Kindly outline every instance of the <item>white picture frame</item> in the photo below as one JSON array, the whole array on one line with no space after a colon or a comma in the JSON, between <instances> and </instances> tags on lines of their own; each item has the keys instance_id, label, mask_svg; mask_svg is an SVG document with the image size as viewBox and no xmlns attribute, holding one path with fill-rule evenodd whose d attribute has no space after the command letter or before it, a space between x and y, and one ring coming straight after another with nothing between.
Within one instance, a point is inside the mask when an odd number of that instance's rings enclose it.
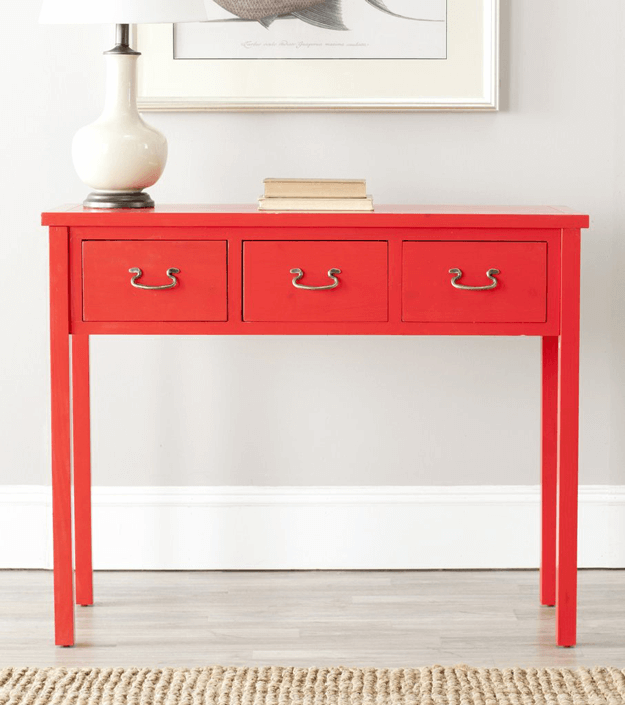
<instances>
[{"instance_id":1,"label":"white picture frame","mask_svg":"<svg viewBox=\"0 0 625 705\"><path fill-rule=\"evenodd\" d=\"M174 29L172 25L140 25L135 28L135 45L141 53L138 84L139 108L143 111L450 111L493 111L498 109L499 55L499 0L447 0L447 51L445 59L175 59L174 54Z\"/></svg>"}]
</instances>

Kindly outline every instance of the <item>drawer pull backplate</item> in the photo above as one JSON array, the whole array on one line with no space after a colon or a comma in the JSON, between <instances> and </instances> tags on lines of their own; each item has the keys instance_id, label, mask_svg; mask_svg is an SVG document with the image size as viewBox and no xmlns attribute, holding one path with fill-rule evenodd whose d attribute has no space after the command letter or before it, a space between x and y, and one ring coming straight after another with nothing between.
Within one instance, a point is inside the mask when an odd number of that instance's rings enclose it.
<instances>
[{"instance_id":1,"label":"drawer pull backplate","mask_svg":"<svg viewBox=\"0 0 625 705\"><path fill-rule=\"evenodd\" d=\"M180 273L179 268L171 268L167 269L166 274L171 280L171 283L163 285L151 286L137 283L137 280L144 274L140 268L131 268L127 271L134 275L131 279L131 285L136 288L146 290L162 290L174 288L179 283L175 275Z\"/></svg>"},{"instance_id":2,"label":"drawer pull backplate","mask_svg":"<svg viewBox=\"0 0 625 705\"><path fill-rule=\"evenodd\" d=\"M491 280L492 284L481 286L470 286L459 284L458 281L463 275L462 271L457 268L451 268L448 273L456 275L451 280L452 286L457 289L473 291L482 291L494 289L498 286L498 281L494 276L500 274L500 270L493 268L489 269L486 273L486 276Z\"/></svg>"},{"instance_id":3,"label":"drawer pull backplate","mask_svg":"<svg viewBox=\"0 0 625 705\"><path fill-rule=\"evenodd\" d=\"M337 268L331 268L328 272L328 277L333 280L332 284L320 286L310 286L297 283L304 276L304 272L298 268L292 268L289 273L297 275L292 280L293 286L300 289L309 290L327 290L336 288L339 284L339 279L334 275L341 274L341 270Z\"/></svg>"}]
</instances>

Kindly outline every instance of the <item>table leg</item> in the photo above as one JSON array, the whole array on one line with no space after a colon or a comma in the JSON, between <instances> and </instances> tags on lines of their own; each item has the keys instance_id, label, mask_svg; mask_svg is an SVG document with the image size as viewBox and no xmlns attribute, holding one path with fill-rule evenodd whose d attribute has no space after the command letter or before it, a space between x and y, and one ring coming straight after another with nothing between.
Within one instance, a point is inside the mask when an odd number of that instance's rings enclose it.
<instances>
[{"instance_id":1,"label":"table leg","mask_svg":"<svg viewBox=\"0 0 625 705\"><path fill-rule=\"evenodd\" d=\"M51 438L54 580L55 644L61 646L70 646L74 644L74 609L73 586L71 474L70 425L70 389L68 232L66 228L52 227L50 231L50 322L51 378Z\"/></svg>"},{"instance_id":2,"label":"table leg","mask_svg":"<svg viewBox=\"0 0 625 705\"><path fill-rule=\"evenodd\" d=\"M542 337L542 450L541 493L542 505L541 518L542 532L540 582L540 603L549 606L556 605L556 534L557 512L557 488L558 406L558 336Z\"/></svg>"},{"instance_id":3,"label":"table leg","mask_svg":"<svg viewBox=\"0 0 625 705\"><path fill-rule=\"evenodd\" d=\"M558 420L558 527L557 550L556 609L557 645L562 646L574 646L576 641L577 583L578 456L579 398L579 327L580 235L578 230L564 230L562 240L561 334L559 343Z\"/></svg>"},{"instance_id":4,"label":"table leg","mask_svg":"<svg viewBox=\"0 0 625 705\"><path fill-rule=\"evenodd\" d=\"M89 335L72 335L72 379L73 425L74 477L74 503L76 582L76 603L82 605L93 605L92 545L90 439Z\"/></svg>"}]
</instances>

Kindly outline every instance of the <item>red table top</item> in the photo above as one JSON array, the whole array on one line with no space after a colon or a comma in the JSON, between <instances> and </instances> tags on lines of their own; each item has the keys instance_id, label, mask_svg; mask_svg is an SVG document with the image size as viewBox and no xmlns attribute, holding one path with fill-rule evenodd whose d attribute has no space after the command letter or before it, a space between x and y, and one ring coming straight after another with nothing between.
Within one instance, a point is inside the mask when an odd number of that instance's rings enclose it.
<instances>
[{"instance_id":1,"label":"red table top","mask_svg":"<svg viewBox=\"0 0 625 705\"><path fill-rule=\"evenodd\" d=\"M589 216L562 206L473 206L451 205L377 205L374 212L260 212L255 205L222 205L178 204L174 205L158 205L153 209L98 210L85 208L80 205L68 205L42 213L42 224L49 226L185 226L219 225L240 226L292 226L385 227L466 227L585 228L589 227Z\"/></svg>"}]
</instances>

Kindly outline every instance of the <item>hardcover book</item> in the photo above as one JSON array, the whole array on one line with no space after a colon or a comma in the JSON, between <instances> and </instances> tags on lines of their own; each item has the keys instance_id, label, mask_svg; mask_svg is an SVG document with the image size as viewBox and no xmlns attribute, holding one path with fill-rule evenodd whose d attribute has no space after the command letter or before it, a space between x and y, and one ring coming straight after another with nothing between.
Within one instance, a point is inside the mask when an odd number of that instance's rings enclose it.
<instances>
[{"instance_id":1,"label":"hardcover book","mask_svg":"<svg viewBox=\"0 0 625 705\"><path fill-rule=\"evenodd\" d=\"M286 179L266 178L264 182L265 190L264 197L293 198L366 198L366 181L358 179Z\"/></svg>"},{"instance_id":2,"label":"hardcover book","mask_svg":"<svg viewBox=\"0 0 625 705\"><path fill-rule=\"evenodd\" d=\"M259 198L259 210L270 211L349 211L370 212L374 210L372 197L368 196L364 198L292 198L262 197Z\"/></svg>"}]
</instances>

